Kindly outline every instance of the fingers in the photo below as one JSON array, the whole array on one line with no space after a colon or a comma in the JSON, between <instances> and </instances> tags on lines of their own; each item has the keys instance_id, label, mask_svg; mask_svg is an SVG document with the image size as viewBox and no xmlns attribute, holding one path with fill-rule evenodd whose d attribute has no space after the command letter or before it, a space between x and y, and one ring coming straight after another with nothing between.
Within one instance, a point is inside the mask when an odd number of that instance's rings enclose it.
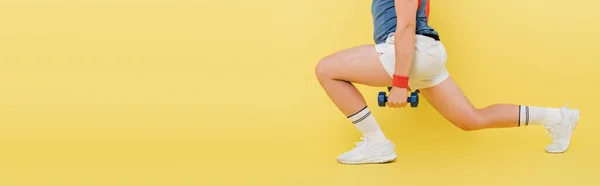
<instances>
[{"instance_id":1,"label":"fingers","mask_svg":"<svg viewBox=\"0 0 600 186\"><path fill-rule=\"evenodd\" d=\"M399 102L399 108L405 107L407 104L406 100Z\"/></svg>"},{"instance_id":2,"label":"fingers","mask_svg":"<svg viewBox=\"0 0 600 186\"><path fill-rule=\"evenodd\" d=\"M389 106L387 107L394 108L402 108L406 106L407 104L406 102L396 101L388 101L387 105Z\"/></svg>"},{"instance_id":3,"label":"fingers","mask_svg":"<svg viewBox=\"0 0 600 186\"><path fill-rule=\"evenodd\" d=\"M406 104L393 104L388 106L391 108L402 108L406 106Z\"/></svg>"},{"instance_id":4,"label":"fingers","mask_svg":"<svg viewBox=\"0 0 600 186\"><path fill-rule=\"evenodd\" d=\"M388 98L388 104L387 102L388 107L393 108L401 108L406 106L407 105L407 101L405 96L407 95L407 89L396 88L392 88L390 91L390 94Z\"/></svg>"},{"instance_id":5,"label":"fingers","mask_svg":"<svg viewBox=\"0 0 600 186\"><path fill-rule=\"evenodd\" d=\"M406 106L406 105L405 101L404 103L399 103L396 108L402 108Z\"/></svg>"}]
</instances>

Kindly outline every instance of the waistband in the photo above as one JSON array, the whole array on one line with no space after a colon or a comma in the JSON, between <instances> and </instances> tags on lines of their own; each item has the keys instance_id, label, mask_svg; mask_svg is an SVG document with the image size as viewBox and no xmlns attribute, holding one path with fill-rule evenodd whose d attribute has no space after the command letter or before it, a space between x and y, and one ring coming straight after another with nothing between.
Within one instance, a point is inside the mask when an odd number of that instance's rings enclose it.
<instances>
[{"instance_id":1,"label":"waistband","mask_svg":"<svg viewBox=\"0 0 600 186\"><path fill-rule=\"evenodd\" d=\"M392 44L393 46L394 42L394 37L395 33L393 32L389 34L388 35L388 36L385 42L385 43ZM436 41L440 41L440 39L438 35L432 34L417 34L415 35L419 35L431 38L435 40Z\"/></svg>"},{"instance_id":2,"label":"waistband","mask_svg":"<svg viewBox=\"0 0 600 186\"><path fill-rule=\"evenodd\" d=\"M440 41L439 35L431 34L418 34L421 35L426 36L432 38L437 41Z\"/></svg>"}]
</instances>

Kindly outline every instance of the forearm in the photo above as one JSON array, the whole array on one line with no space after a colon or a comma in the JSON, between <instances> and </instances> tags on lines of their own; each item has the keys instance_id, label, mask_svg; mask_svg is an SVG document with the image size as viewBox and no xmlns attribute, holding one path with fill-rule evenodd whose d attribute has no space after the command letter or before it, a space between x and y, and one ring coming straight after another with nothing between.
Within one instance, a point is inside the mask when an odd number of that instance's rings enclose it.
<instances>
[{"instance_id":1,"label":"forearm","mask_svg":"<svg viewBox=\"0 0 600 186\"><path fill-rule=\"evenodd\" d=\"M406 23L402 26L397 28L395 35L395 52L396 56L395 75L402 76L408 76L412 65L415 47L415 25L410 23Z\"/></svg>"},{"instance_id":2,"label":"forearm","mask_svg":"<svg viewBox=\"0 0 600 186\"><path fill-rule=\"evenodd\" d=\"M395 6L397 17L397 22L395 36L394 40L396 61L395 72L394 74L398 76L408 76L411 68L414 54L415 46L416 15L417 8L418 4L418 0L395 0Z\"/></svg>"}]
</instances>

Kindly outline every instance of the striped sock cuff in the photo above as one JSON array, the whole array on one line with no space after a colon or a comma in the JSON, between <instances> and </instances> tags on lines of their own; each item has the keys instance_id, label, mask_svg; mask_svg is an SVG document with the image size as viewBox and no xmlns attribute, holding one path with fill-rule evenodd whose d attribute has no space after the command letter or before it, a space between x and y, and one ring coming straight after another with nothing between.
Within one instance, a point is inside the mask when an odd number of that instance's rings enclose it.
<instances>
[{"instance_id":1,"label":"striped sock cuff","mask_svg":"<svg viewBox=\"0 0 600 186\"><path fill-rule=\"evenodd\" d=\"M371 115L371 113L368 107L364 107L364 108L354 114L346 117L354 124L356 124L362 121Z\"/></svg>"},{"instance_id":2,"label":"striped sock cuff","mask_svg":"<svg viewBox=\"0 0 600 186\"><path fill-rule=\"evenodd\" d=\"M529 106L524 106L520 105L519 108L519 121L518 126L522 126L522 125L526 126L529 125Z\"/></svg>"}]
</instances>

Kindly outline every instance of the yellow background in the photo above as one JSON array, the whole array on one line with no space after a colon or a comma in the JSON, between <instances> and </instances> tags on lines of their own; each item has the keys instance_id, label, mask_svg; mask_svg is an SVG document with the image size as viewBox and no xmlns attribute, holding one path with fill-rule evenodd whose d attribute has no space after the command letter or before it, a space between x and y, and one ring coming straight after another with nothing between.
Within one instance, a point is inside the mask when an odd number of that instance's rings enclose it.
<instances>
[{"instance_id":1,"label":"yellow background","mask_svg":"<svg viewBox=\"0 0 600 186\"><path fill-rule=\"evenodd\" d=\"M417 109L394 110L376 107L376 93L385 89L359 86L386 134L396 142L399 158L395 163L383 165L350 166L337 164L335 157L351 148L360 135L328 99L315 78L314 67L321 57L347 47L372 42L371 1L347 0L260 1L238 0L216 1L200 0L0 0L0 186L37 185L112 185L376 185L599 185L599 156L598 75L600 71L599 1L516 0L496 1L434 0L431 9L431 25L439 31L449 53L448 68L474 104L480 107L495 103L510 103L558 107L569 101L569 106L581 109L582 116L568 153L557 155L543 153L549 140L542 127L534 127L464 132L449 124L425 102Z\"/></svg>"}]
</instances>

